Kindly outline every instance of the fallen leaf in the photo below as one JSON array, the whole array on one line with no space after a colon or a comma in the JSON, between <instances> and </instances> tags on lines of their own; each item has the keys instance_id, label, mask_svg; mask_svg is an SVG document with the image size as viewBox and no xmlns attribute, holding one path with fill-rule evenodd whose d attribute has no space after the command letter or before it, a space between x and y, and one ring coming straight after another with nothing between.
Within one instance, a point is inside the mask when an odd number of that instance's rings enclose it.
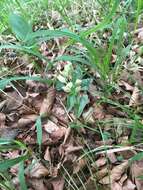
<instances>
[{"instance_id":1,"label":"fallen leaf","mask_svg":"<svg viewBox=\"0 0 143 190\"><path fill-rule=\"evenodd\" d=\"M130 85L130 84L125 81L121 80L119 83L119 86L124 86L127 91L133 91L134 89L134 87Z\"/></svg>"},{"instance_id":2,"label":"fallen leaf","mask_svg":"<svg viewBox=\"0 0 143 190\"><path fill-rule=\"evenodd\" d=\"M95 175L98 180L100 180L108 174L109 170L106 165L105 167L104 167L98 171Z\"/></svg>"},{"instance_id":3,"label":"fallen leaf","mask_svg":"<svg viewBox=\"0 0 143 190\"><path fill-rule=\"evenodd\" d=\"M124 184L123 186L123 190L134 190L136 187L136 185L132 183L132 181L128 179L127 180Z\"/></svg>"},{"instance_id":4,"label":"fallen leaf","mask_svg":"<svg viewBox=\"0 0 143 190\"><path fill-rule=\"evenodd\" d=\"M33 166L32 169L31 169L29 174L31 178L39 178L44 177L49 175L49 170L40 163L36 162Z\"/></svg>"},{"instance_id":5,"label":"fallen leaf","mask_svg":"<svg viewBox=\"0 0 143 190\"><path fill-rule=\"evenodd\" d=\"M105 114L103 106L101 105L94 104L93 106L94 110L93 115L95 119L99 119L99 120L104 118L105 116Z\"/></svg>"},{"instance_id":6,"label":"fallen leaf","mask_svg":"<svg viewBox=\"0 0 143 190\"><path fill-rule=\"evenodd\" d=\"M103 157L100 158L92 164L92 167L98 168L105 165L107 161L107 158Z\"/></svg>"},{"instance_id":7,"label":"fallen leaf","mask_svg":"<svg viewBox=\"0 0 143 190\"><path fill-rule=\"evenodd\" d=\"M140 91L136 85L135 85L132 95L129 102L129 106L137 106L139 102L139 99Z\"/></svg>"},{"instance_id":8,"label":"fallen leaf","mask_svg":"<svg viewBox=\"0 0 143 190\"><path fill-rule=\"evenodd\" d=\"M13 140L17 137L20 132L22 132L21 129L17 128L5 127L6 128L1 128L0 131L0 138L6 139L9 140Z\"/></svg>"},{"instance_id":9,"label":"fallen leaf","mask_svg":"<svg viewBox=\"0 0 143 190\"><path fill-rule=\"evenodd\" d=\"M7 101L6 105L5 112L8 113L14 110L16 110L22 106L23 102L23 98L15 91L11 92L9 92L7 93L7 97L6 101Z\"/></svg>"},{"instance_id":10,"label":"fallen leaf","mask_svg":"<svg viewBox=\"0 0 143 190\"><path fill-rule=\"evenodd\" d=\"M138 177L143 175L143 160L139 160L141 161L136 161L131 165L131 169L132 179L136 185L137 190L142 190L143 184L143 180L138 178Z\"/></svg>"},{"instance_id":11,"label":"fallen leaf","mask_svg":"<svg viewBox=\"0 0 143 190\"><path fill-rule=\"evenodd\" d=\"M64 185L65 181L63 178L57 177L57 178L50 180L50 182L52 186L52 190L63 190L64 189ZM46 186L48 189L48 182Z\"/></svg>"},{"instance_id":12,"label":"fallen leaf","mask_svg":"<svg viewBox=\"0 0 143 190\"><path fill-rule=\"evenodd\" d=\"M44 126L44 128L47 133L51 134L59 129L59 128L53 121L49 120L48 121Z\"/></svg>"},{"instance_id":13,"label":"fallen leaf","mask_svg":"<svg viewBox=\"0 0 143 190\"><path fill-rule=\"evenodd\" d=\"M0 112L0 128L4 128L5 124L6 116L5 114Z\"/></svg>"},{"instance_id":14,"label":"fallen leaf","mask_svg":"<svg viewBox=\"0 0 143 190\"><path fill-rule=\"evenodd\" d=\"M115 153L107 153L107 156L111 163L113 164L117 162L117 157L116 159Z\"/></svg>"},{"instance_id":15,"label":"fallen leaf","mask_svg":"<svg viewBox=\"0 0 143 190\"><path fill-rule=\"evenodd\" d=\"M94 110L91 106L88 110L83 112L82 116L86 124L87 123L94 124L95 122L95 120L93 116L93 114Z\"/></svg>"},{"instance_id":16,"label":"fallen leaf","mask_svg":"<svg viewBox=\"0 0 143 190\"><path fill-rule=\"evenodd\" d=\"M41 106L40 113L40 115L45 116L50 115L53 105L55 99L56 93L55 89L52 87L48 90L46 98L45 97Z\"/></svg>"},{"instance_id":17,"label":"fallen leaf","mask_svg":"<svg viewBox=\"0 0 143 190\"><path fill-rule=\"evenodd\" d=\"M19 127L23 127L32 123L35 122L38 116L34 114L30 115L26 115L19 119L18 121L18 125Z\"/></svg>"},{"instance_id":18,"label":"fallen leaf","mask_svg":"<svg viewBox=\"0 0 143 190\"><path fill-rule=\"evenodd\" d=\"M111 184L111 190L122 190L122 187L119 183L115 182Z\"/></svg>"},{"instance_id":19,"label":"fallen leaf","mask_svg":"<svg viewBox=\"0 0 143 190\"><path fill-rule=\"evenodd\" d=\"M81 159L75 162L73 168L74 166L73 173L77 173L83 169L87 164L87 160L84 158Z\"/></svg>"},{"instance_id":20,"label":"fallen leaf","mask_svg":"<svg viewBox=\"0 0 143 190\"><path fill-rule=\"evenodd\" d=\"M64 184L65 182L63 178L55 178L57 179L53 179L51 182L51 183L53 186L53 190L63 190L64 188Z\"/></svg>"},{"instance_id":21,"label":"fallen leaf","mask_svg":"<svg viewBox=\"0 0 143 190\"><path fill-rule=\"evenodd\" d=\"M49 147L47 147L45 152L44 157L45 160L50 162L51 164L51 158L50 154Z\"/></svg>"},{"instance_id":22,"label":"fallen leaf","mask_svg":"<svg viewBox=\"0 0 143 190\"><path fill-rule=\"evenodd\" d=\"M123 174L119 182L122 186L123 184L125 181L125 179L126 181L128 177L126 173L124 174Z\"/></svg>"},{"instance_id":23,"label":"fallen leaf","mask_svg":"<svg viewBox=\"0 0 143 190\"><path fill-rule=\"evenodd\" d=\"M30 185L30 187L31 185L33 189L36 190L49 190L49 189L47 189L46 185L44 183L43 179L31 179L33 180L29 180L28 182ZM53 190L51 188L50 190Z\"/></svg>"},{"instance_id":24,"label":"fallen leaf","mask_svg":"<svg viewBox=\"0 0 143 190\"><path fill-rule=\"evenodd\" d=\"M66 149L65 150L65 155L69 154L73 152L79 151L80 150L84 148L81 146L76 146L68 145Z\"/></svg>"},{"instance_id":25,"label":"fallen leaf","mask_svg":"<svg viewBox=\"0 0 143 190\"><path fill-rule=\"evenodd\" d=\"M111 170L110 175L111 176L106 176L101 180L100 181L101 184L110 184L111 182L111 184L115 182L120 179L125 170L128 166L128 161L126 161L121 164L117 166L116 166Z\"/></svg>"}]
</instances>

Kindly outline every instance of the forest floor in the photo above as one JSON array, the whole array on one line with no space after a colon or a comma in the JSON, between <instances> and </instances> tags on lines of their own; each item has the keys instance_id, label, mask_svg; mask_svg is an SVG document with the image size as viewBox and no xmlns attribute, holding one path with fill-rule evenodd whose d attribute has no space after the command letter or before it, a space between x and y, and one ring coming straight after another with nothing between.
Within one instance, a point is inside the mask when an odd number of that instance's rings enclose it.
<instances>
[{"instance_id":1,"label":"forest floor","mask_svg":"<svg viewBox=\"0 0 143 190\"><path fill-rule=\"evenodd\" d=\"M72 2L67 0L63 1L57 0L48 5L45 0L40 0L37 5L33 4L35 0L24 3L20 0L18 4L1 2L3 21L0 26L1 31L0 42L0 189L5 190L94 190L143 190L143 75L143 39L142 16L143 5L142 1L106 1L79 1L75 0ZM5 15L5 11L9 11L9 15Z\"/></svg>"}]
</instances>

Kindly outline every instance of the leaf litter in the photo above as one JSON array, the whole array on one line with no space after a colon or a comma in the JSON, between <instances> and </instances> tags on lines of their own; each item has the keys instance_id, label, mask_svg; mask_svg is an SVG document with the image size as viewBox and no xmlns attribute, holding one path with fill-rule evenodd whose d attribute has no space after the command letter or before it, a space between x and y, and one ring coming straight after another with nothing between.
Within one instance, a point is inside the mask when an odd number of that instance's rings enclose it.
<instances>
[{"instance_id":1,"label":"leaf litter","mask_svg":"<svg viewBox=\"0 0 143 190\"><path fill-rule=\"evenodd\" d=\"M141 91L142 79L142 67L138 67L137 62L141 62L141 58L135 61L134 65L131 64L133 57L138 54L137 48L134 47L134 51L130 52L130 55L123 65L123 71L119 80L107 97L102 90L103 85L99 74L86 67L84 68L96 78L82 90L81 82L86 78L77 78L82 72L72 62L66 61L58 61L56 66L47 72L42 68L46 67L46 61L41 62L36 60L41 74L37 73L36 67L32 64L26 64L25 62L31 62L26 57L18 55L14 60L10 60L6 57L3 64L10 68L13 63L13 70L14 74L25 75L30 72L31 76L49 77L50 81L52 78L52 84L38 82L30 80L9 83L5 89L0 92L0 137L9 140L19 140L25 143L32 153L31 158L25 161L25 179L29 190L36 190L40 189L45 190L64 190L71 189L72 186L82 190L88 189L95 190L97 184L103 189L126 190L131 190L133 189L142 190L142 172L143 168L142 161L135 161L130 164L129 160L140 151L142 151L142 147L139 149L130 143L131 129L133 122L130 111L136 109L133 114L139 113L141 116L142 95ZM43 55L52 60L57 56L62 56L64 52L70 54L67 49L59 50L60 46L64 44L66 39L62 39L50 41L50 43L42 42L40 49ZM39 115L41 119L42 139L41 153L38 150L36 128L36 121ZM22 154L21 151L9 150L7 151L2 151L0 155L0 159L15 158ZM17 189L19 189L18 166L16 165L10 169L13 183ZM134 40L141 44L143 37L143 33L142 28L134 32L138 37ZM114 65L117 59L116 53L112 51L111 62ZM135 68L139 73L134 80L132 72ZM68 109L67 100L70 95L70 109ZM110 33L104 32L103 37L109 37ZM56 13L53 13L55 18L60 16ZM4 54L14 53L9 50ZM88 156L81 158L85 154ZM77 184L75 184L78 178Z\"/></svg>"}]
</instances>

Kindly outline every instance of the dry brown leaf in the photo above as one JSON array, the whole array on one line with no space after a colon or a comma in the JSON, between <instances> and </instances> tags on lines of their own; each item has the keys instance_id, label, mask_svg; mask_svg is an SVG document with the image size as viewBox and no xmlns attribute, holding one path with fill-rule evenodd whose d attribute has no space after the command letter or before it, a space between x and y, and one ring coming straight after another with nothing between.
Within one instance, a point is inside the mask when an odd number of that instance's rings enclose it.
<instances>
[{"instance_id":1,"label":"dry brown leaf","mask_svg":"<svg viewBox=\"0 0 143 190\"><path fill-rule=\"evenodd\" d=\"M47 188L45 184L44 185L43 179L32 179L31 181L30 179L28 183L30 184L30 187L31 185L33 189L36 190L50 190L48 189Z\"/></svg>"},{"instance_id":2,"label":"dry brown leaf","mask_svg":"<svg viewBox=\"0 0 143 190\"><path fill-rule=\"evenodd\" d=\"M80 150L84 148L81 146L76 146L68 145L66 149L65 150L65 155L69 154L73 152L79 151Z\"/></svg>"},{"instance_id":3,"label":"dry brown leaf","mask_svg":"<svg viewBox=\"0 0 143 190\"><path fill-rule=\"evenodd\" d=\"M44 157L45 160L50 162L51 164L51 158L50 154L49 147L47 147L45 152Z\"/></svg>"},{"instance_id":4,"label":"dry brown leaf","mask_svg":"<svg viewBox=\"0 0 143 190\"><path fill-rule=\"evenodd\" d=\"M82 116L86 124L87 123L94 124L95 122L95 118L94 120L93 113L94 111L92 107L91 106L88 110L83 112Z\"/></svg>"},{"instance_id":5,"label":"dry brown leaf","mask_svg":"<svg viewBox=\"0 0 143 190\"><path fill-rule=\"evenodd\" d=\"M124 86L127 91L133 91L134 89L135 88L128 83L122 80L119 82L119 86Z\"/></svg>"},{"instance_id":6,"label":"dry brown leaf","mask_svg":"<svg viewBox=\"0 0 143 190\"><path fill-rule=\"evenodd\" d=\"M111 182L111 184L115 182L121 178L121 177L128 165L128 161L123 162L121 165L116 166L111 170L110 175L111 176L106 176L101 180L100 181L101 184L110 184Z\"/></svg>"},{"instance_id":7,"label":"dry brown leaf","mask_svg":"<svg viewBox=\"0 0 143 190\"><path fill-rule=\"evenodd\" d=\"M23 128L22 131L20 131L22 130L18 128L4 127L5 128L1 128L0 131L0 138L9 139L10 140L14 140L18 135L18 134L23 131Z\"/></svg>"},{"instance_id":8,"label":"dry brown leaf","mask_svg":"<svg viewBox=\"0 0 143 190\"><path fill-rule=\"evenodd\" d=\"M93 115L95 119L99 119L99 120L104 118L105 116L105 114L103 106L99 105L97 105L96 102L93 106L94 110Z\"/></svg>"},{"instance_id":9,"label":"dry brown leaf","mask_svg":"<svg viewBox=\"0 0 143 190\"><path fill-rule=\"evenodd\" d=\"M56 178L50 181L50 182L52 185L52 190L63 190L65 181L63 180L65 179L59 177L57 178ZM47 183L47 187L48 189L48 185Z\"/></svg>"},{"instance_id":10,"label":"dry brown leaf","mask_svg":"<svg viewBox=\"0 0 143 190\"><path fill-rule=\"evenodd\" d=\"M111 190L122 190L122 187L119 183L115 182L112 184L111 185Z\"/></svg>"},{"instance_id":11,"label":"dry brown leaf","mask_svg":"<svg viewBox=\"0 0 143 190\"><path fill-rule=\"evenodd\" d=\"M139 99L140 91L136 85L135 85L132 95L129 102L129 106L137 106L139 102Z\"/></svg>"},{"instance_id":12,"label":"dry brown leaf","mask_svg":"<svg viewBox=\"0 0 143 190\"><path fill-rule=\"evenodd\" d=\"M39 178L44 177L49 175L49 170L40 163L37 163L37 162L33 165L32 169L31 169L29 174L31 178Z\"/></svg>"},{"instance_id":13,"label":"dry brown leaf","mask_svg":"<svg viewBox=\"0 0 143 190\"><path fill-rule=\"evenodd\" d=\"M107 153L107 156L111 163L113 163L113 164L117 162L117 157L116 159L115 153Z\"/></svg>"},{"instance_id":14,"label":"dry brown leaf","mask_svg":"<svg viewBox=\"0 0 143 190\"><path fill-rule=\"evenodd\" d=\"M100 180L107 175L109 170L108 170L107 166L103 168L96 173L96 175L95 175L98 180Z\"/></svg>"},{"instance_id":15,"label":"dry brown leaf","mask_svg":"<svg viewBox=\"0 0 143 190\"><path fill-rule=\"evenodd\" d=\"M55 99L56 93L55 89L52 87L48 90L46 98L44 99L42 104L41 107L40 111L40 115L45 116L50 115L53 105Z\"/></svg>"},{"instance_id":16,"label":"dry brown leaf","mask_svg":"<svg viewBox=\"0 0 143 190\"><path fill-rule=\"evenodd\" d=\"M5 111L8 113L11 111L18 109L23 103L23 98L15 91L11 92L9 92L7 93L7 97L6 102L7 100Z\"/></svg>"},{"instance_id":17,"label":"dry brown leaf","mask_svg":"<svg viewBox=\"0 0 143 190\"><path fill-rule=\"evenodd\" d=\"M143 160L139 161L137 161L132 164L131 169L132 178L136 185L137 190L142 190L143 184L143 180L138 178L138 177L143 175Z\"/></svg>"},{"instance_id":18,"label":"dry brown leaf","mask_svg":"<svg viewBox=\"0 0 143 190\"><path fill-rule=\"evenodd\" d=\"M61 104L58 103L60 102L56 102L53 106L52 110L52 114L57 118L58 118L59 122L61 121L62 123L67 124L68 124L69 120L68 116L64 108Z\"/></svg>"},{"instance_id":19,"label":"dry brown leaf","mask_svg":"<svg viewBox=\"0 0 143 190\"><path fill-rule=\"evenodd\" d=\"M34 114L30 115L26 115L20 119L18 121L18 125L19 127L23 127L32 123L35 122L38 116Z\"/></svg>"},{"instance_id":20,"label":"dry brown leaf","mask_svg":"<svg viewBox=\"0 0 143 190\"><path fill-rule=\"evenodd\" d=\"M58 177L48 180L44 180L45 183L44 183L47 189L48 190L63 190L65 181L64 180L64 179L60 177Z\"/></svg>"},{"instance_id":21,"label":"dry brown leaf","mask_svg":"<svg viewBox=\"0 0 143 190\"><path fill-rule=\"evenodd\" d=\"M74 166L73 170L73 173L77 173L85 167L87 163L87 160L84 158L81 159L75 162L73 168Z\"/></svg>"},{"instance_id":22,"label":"dry brown leaf","mask_svg":"<svg viewBox=\"0 0 143 190\"><path fill-rule=\"evenodd\" d=\"M120 184L123 185L123 184L125 181L125 179L126 181L128 177L126 173L123 175L122 176L120 180Z\"/></svg>"},{"instance_id":23,"label":"dry brown leaf","mask_svg":"<svg viewBox=\"0 0 143 190\"><path fill-rule=\"evenodd\" d=\"M53 122L54 121L48 120L47 124L44 125L44 128L47 133L49 133L50 137L53 139L59 140L60 139L63 137L64 137L65 134L67 129L65 127L61 127L60 125L60 127Z\"/></svg>"},{"instance_id":24,"label":"dry brown leaf","mask_svg":"<svg viewBox=\"0 0 143 190\"><path fill-rule=\"evenodd\" d=\"M5 114L0 112L0 128L4 128L5 126L6 115Z\"/></svg>"},{"instance_id":25,"label":"dry brown leaf","mask_svg":"<svg viewBox=\"0 0 143 190\"><path fill-rule=\"evenodd\" d=\"M47 133L51 134L59 129L59 128L53 121L49 120L48 121L44 126L44 128Z\"/></svg>"},{"instance_id":26,"label":"dry brown leaf","mask_svg":"<svg viewBox=\"0 0 143 190\"><path fill-rule=\"evenodd\" d=\"M100 158L92 164L92 167L98 168L105 165L107 161L107 158L103 157Z\"/></svg>"},{"instance_id":27,"label":"dry brown leaf","mask_svg":"<svg viewBox=\"0 0 143 190\"><path fill-rule=\"evenodd\" d=\"M123 186L123 190L134 190L136 187L136 185L132 183L132 181L128 179L127 180L124 184Z\"/></svg>"}]
</instances>

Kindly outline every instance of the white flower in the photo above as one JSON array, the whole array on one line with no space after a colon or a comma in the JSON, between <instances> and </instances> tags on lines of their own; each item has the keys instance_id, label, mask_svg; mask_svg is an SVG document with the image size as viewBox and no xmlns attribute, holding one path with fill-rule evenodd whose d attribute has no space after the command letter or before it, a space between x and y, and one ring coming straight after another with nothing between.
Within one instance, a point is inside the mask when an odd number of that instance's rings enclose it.
<instances>
[{"instance_id":1,"label":"white flower","mask_svg":"<svg viewBox=\"0 0 143 190\"><path fill-rule=\"evenodd\" d=\"M61 75L58 75L57 78L60 82L65 83L66 83L66 78Z\"/></svg>"},{"instance_id":2,"label":"white flower","mask_svg":"<svg viewBox=\"0 0 143 190\"><path fill-rule=\"evenodd\" d=\"M68 82L70 83L67 83L67 85L63 87L62 87L65 92L69 93L70 92L72 87L73 87L73 83L72 82Z\"/></svg>"}]
</instances>

